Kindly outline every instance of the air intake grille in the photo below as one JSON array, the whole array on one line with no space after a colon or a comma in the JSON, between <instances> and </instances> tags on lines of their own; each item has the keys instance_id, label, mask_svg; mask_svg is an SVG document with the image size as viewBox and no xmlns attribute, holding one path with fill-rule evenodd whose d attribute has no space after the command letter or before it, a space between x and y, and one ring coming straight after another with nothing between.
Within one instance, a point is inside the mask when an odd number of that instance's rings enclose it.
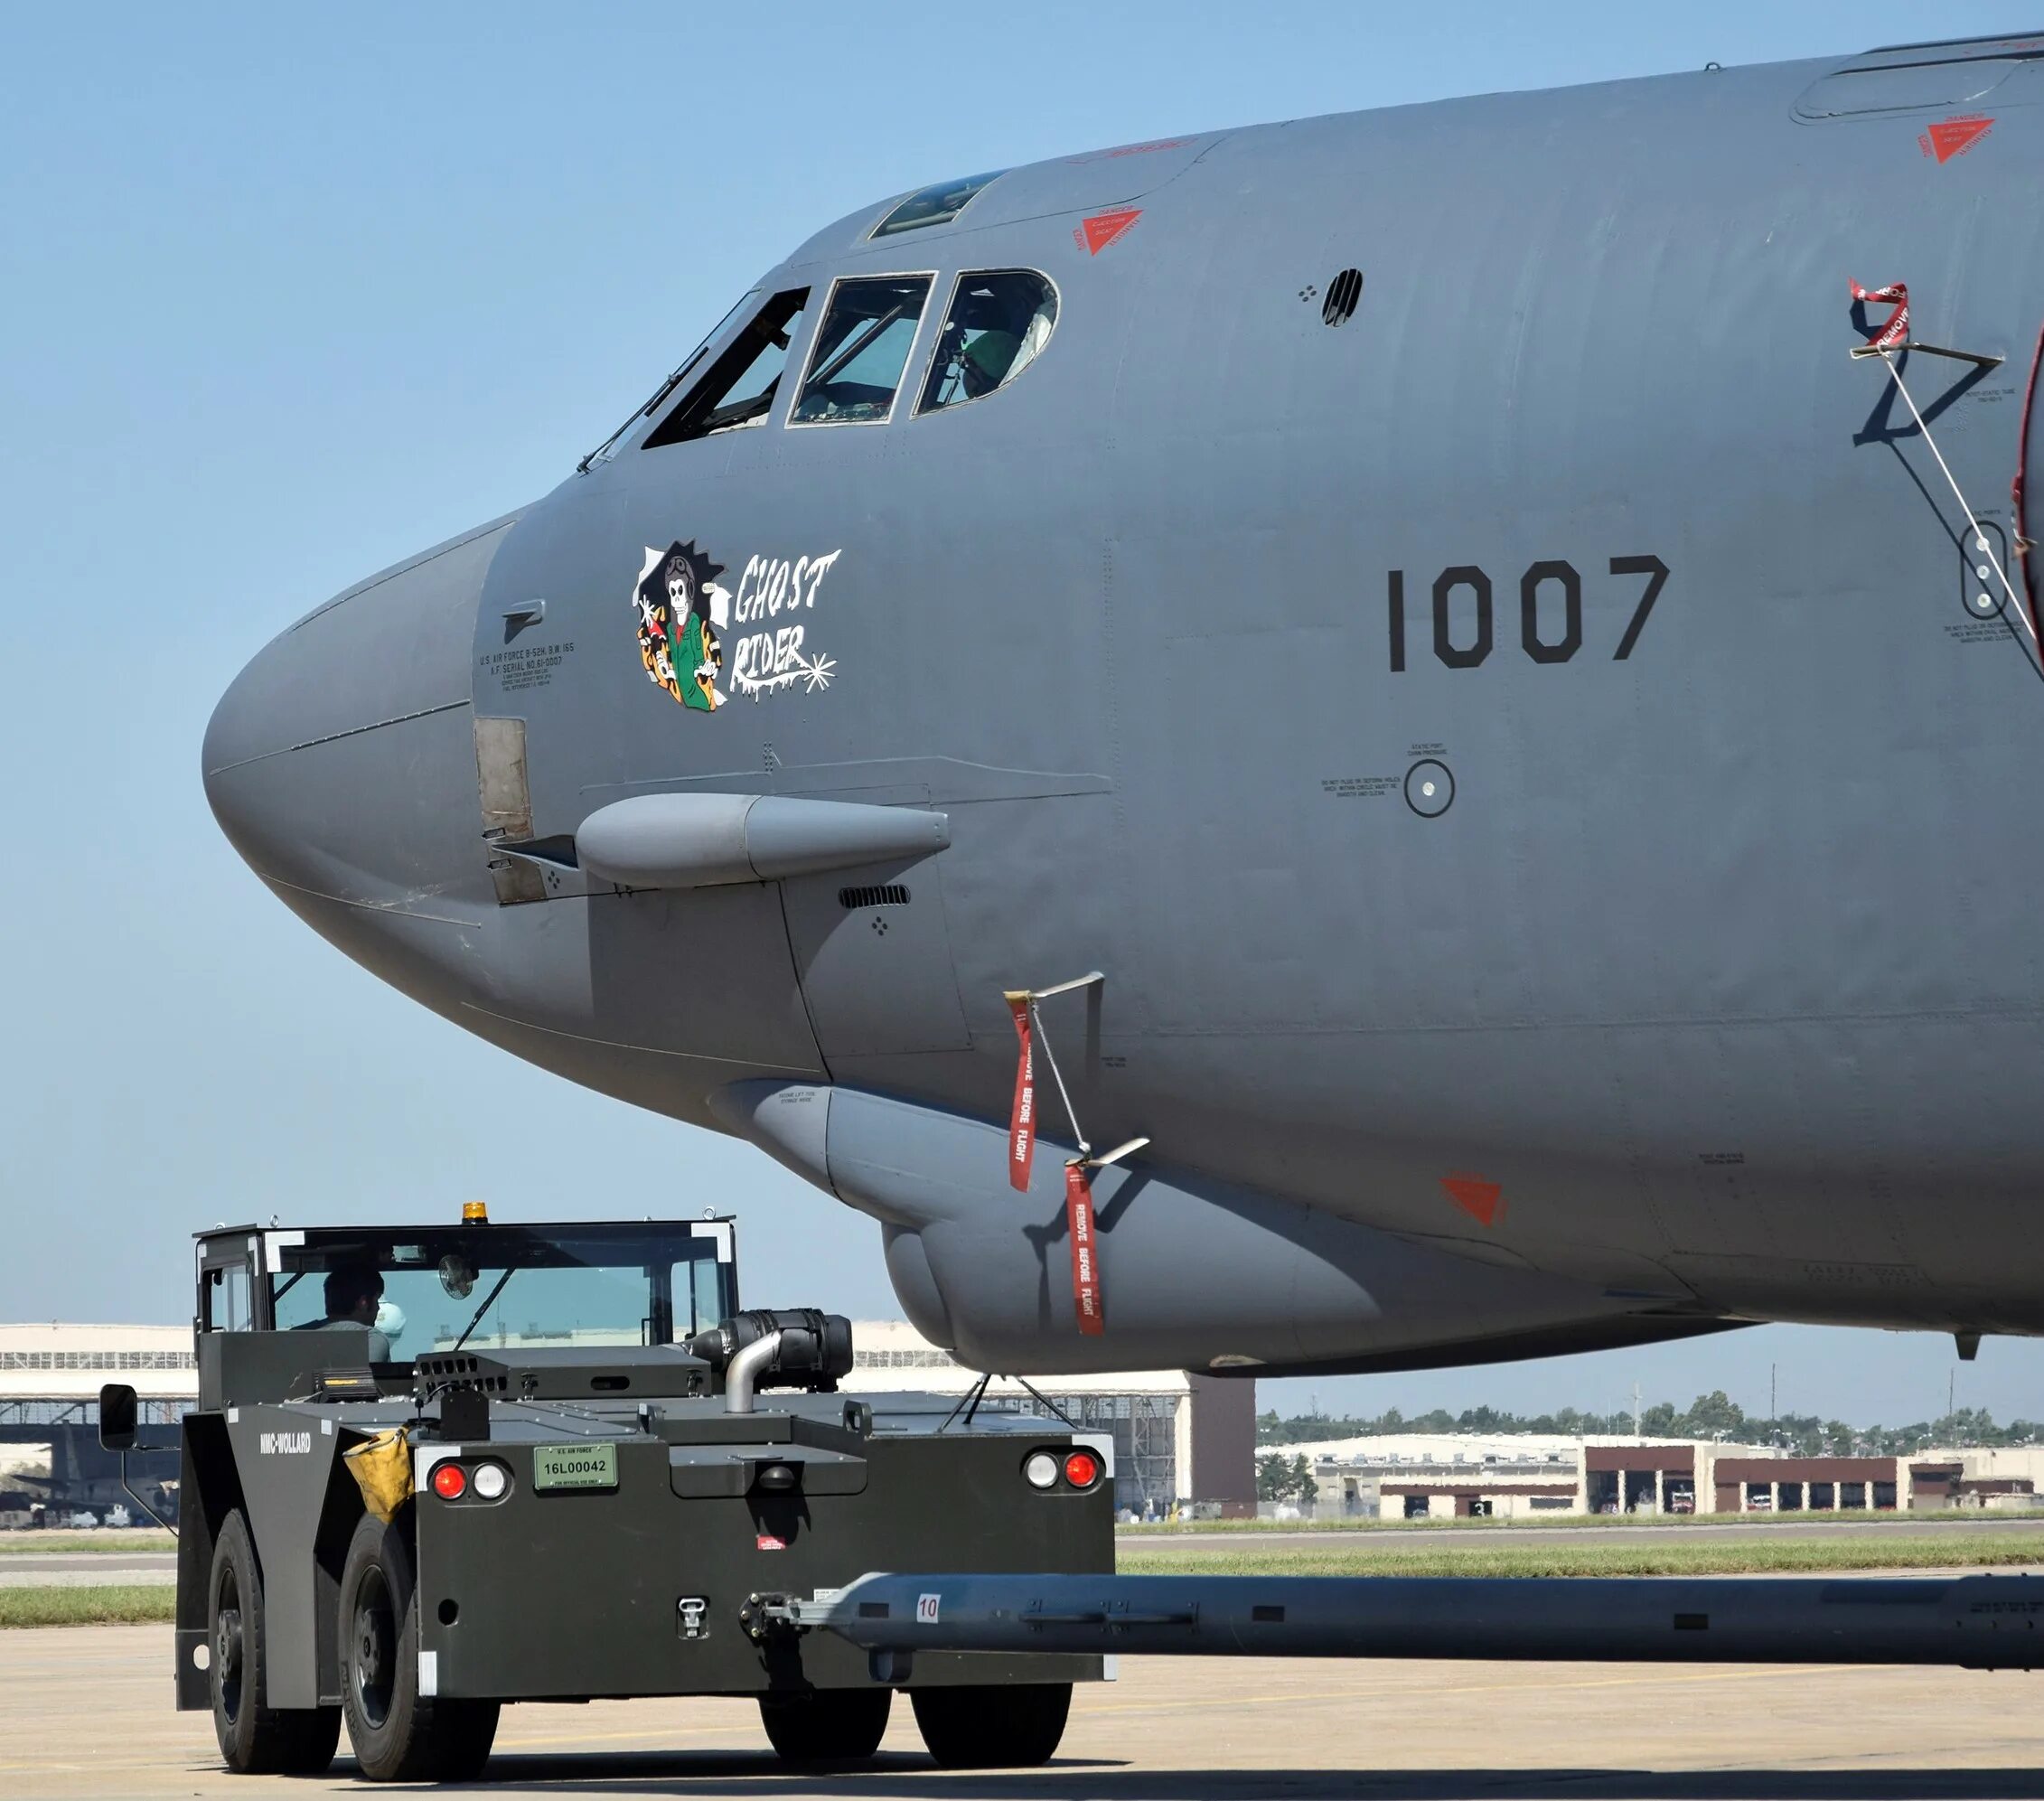
<instances>
[{"instance_id":1,"label":"air intake grille","mask_svg":"<svg viewBox=\"0 0 2044 1801\"><path fill-rule=\"evenodd\" d=\"M904 885L849 886L839 889L840 905L847 910L880 906L905 906L910 904L910 892Z\"/></svg>"},{"instance_id":2,"label":"air intake grille","mask_svg":"<svg viewBox=\"0 0 2044 1801\"><path fill-rule=\"evenodd\" d=\"M508 1377L492 1365L492 1373L484 1374L480 1359L469 1355L422 1354L415 1361L415 1380L423 1386L480 1391L483 1393L505 1393L509 1388Z\"/></svg>"}]
</instances>

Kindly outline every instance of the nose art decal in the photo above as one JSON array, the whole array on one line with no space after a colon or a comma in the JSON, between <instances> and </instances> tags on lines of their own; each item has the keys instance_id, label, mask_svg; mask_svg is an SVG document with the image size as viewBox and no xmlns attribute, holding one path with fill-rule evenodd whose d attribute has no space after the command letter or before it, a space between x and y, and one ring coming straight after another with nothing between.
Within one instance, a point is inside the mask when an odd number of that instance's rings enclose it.
<instances>
[{"instance_id":1,"label":"nose art decal","mask_svg":"<svg viewBox=\"0 0 2044 1801\"><path fill-rule=\"evenodd\" d=\"M695 543L676 541L665 552L646 546L645 560L633 593L642 659L651 680L687 708L713 712L726 699L714 684L724 665L718 630L728 624L729 594L713 580L725 568L697 550Z\"/></svg>"},{"instance_id":2,"label":"nose art decal","mask_svg":"<svg viewBox=\"0 0 2044 1801\"><path fill-rule=\"evenodd\" d=\"M688 708L713 712L730 698L717 685L726 668L722 633L745 626L759 627L736 639L729 676L732 691L754 698L798 686L810 694L828 688L837 673L835 660L804 645L807 626L792 616L814 609L824 576L836 565L841 550L789 559L754 556L747 560L735 594L716 582L727 566L711 561L692 541L674 541L665 551L647 546L633 596L642 661L651 680Z\"/></svg>"}]
</instances>

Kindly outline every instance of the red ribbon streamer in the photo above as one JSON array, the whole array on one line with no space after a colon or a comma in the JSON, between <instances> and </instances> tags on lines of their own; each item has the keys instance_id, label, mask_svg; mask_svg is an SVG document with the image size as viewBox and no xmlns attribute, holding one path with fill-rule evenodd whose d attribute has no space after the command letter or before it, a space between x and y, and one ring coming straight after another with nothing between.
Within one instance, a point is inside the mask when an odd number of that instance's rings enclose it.
<instances>
[{"instance_id":1,"label":"red ribbon streamer","mask_svg":"<svg viewBox=\"0 0 2044 1801\"><path fill-rule=\"evenodd\" d=\"M1065 1166L1065 1179L1068 1224L1071 1237L1074 1308L1079 1331L1085 1336L1102 1336L1104 1329L1098 1252L1089 1174L1083 1166L1075 1163Z\"/></svg>"},{"instance_id":2,"label":"red ribbon streamer","mask_svg":"<svg viewBox=\"0 0 2044 1801\"><path fill-rule=\"evenodd\" d=\"M1025 997L1009 999L1019 1044L1019 1057L1011 1112L1008 1178L1013 1188L1025 1192L1030 1186L1036 1141L1034 1122L1035 1099L1032 1027L1028 998Z\"/></svg>"},{"instance_id":3,"label":"red ribbon streamer","mask_svg":"<svg viewBox=\"0 0 2044 1801\"><path fill-rule=\"evenodd\" d=\"M1897 348L1906 343L1908 334L1909 316L1907 284L1899 282L1871 290L1848 278L1852 300L1861 303L1871 302L1889 304L1896 309L1870 342L1872 348L1881 350Z\"/></svg>"}]
</instances>

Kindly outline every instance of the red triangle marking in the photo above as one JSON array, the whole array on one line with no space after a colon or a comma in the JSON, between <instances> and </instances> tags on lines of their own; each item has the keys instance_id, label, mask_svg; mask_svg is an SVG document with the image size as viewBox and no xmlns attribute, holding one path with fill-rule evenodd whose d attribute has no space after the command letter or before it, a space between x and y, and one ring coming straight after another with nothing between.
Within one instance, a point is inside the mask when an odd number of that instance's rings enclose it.
<instances>
[{"instance_id":1,"label":"red triangle marking","mask_svg":"<svg viewBox=\"0 0 2044 1801\"><path fill-rule=\"evenodd\" d=\"M1947 118L1928 127L1928 136L1936 161L1941 164L1964 152L1988 132L1994 122L1992 117Z\"/></svg>"},{"instance_id":2,"label":"red triangle marking","mask_svg":"<svg viewBox=\"0 0 2044 1801\"><path fill-rule=\"evenodd\" d=\"M1127 232L1141 215L1139 209L1121 209L1083 219L1081 228L1082 240L1090 254L1095 256Z\"/></svg>"},{"instance_id":3,"label":"red triangle marking","mask_svg":"<svg viewBox=\"0 0 2044 1801\"><path fill-rule=\"evenodd\" d=\"M1449 1198L1488 1228L1494 1224L1501 1210L1502 1189L1500 1185L1472 1177L1447 1177L1440 1179L1440 1185Z\"/></svg>"}]
</instances>

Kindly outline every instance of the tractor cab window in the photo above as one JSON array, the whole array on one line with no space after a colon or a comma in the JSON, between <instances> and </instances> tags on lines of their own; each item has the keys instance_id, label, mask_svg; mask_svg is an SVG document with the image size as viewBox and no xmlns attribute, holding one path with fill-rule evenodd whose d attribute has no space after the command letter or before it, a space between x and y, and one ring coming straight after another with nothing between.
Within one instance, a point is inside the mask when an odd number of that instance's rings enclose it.
<instances>
[{"instance_id":1,"label":"tractor cab window","mask_svg":"<svg viewBox=\"0 0 2044 1801\"><path fill-rule=\"evenodd\" d=\"M676 1263L671 1271L676 1339L685 1339L695 1332L709 1330L736 1311L735 1301L729 1291L729 1267L698 1254L688 1262Z\"/></svg>"},{"instance_id":2,"label":"tractor cab window","mask_svg":"<svg viewBox=\"0 0 2044 1801\"><path fill-rule=\"evenodd\" d=\"M809 295L806 288L782 292L770 298L707 370L679 405L648 435L642 447L648 449L762 424L772 409L788 353Z\"/></svg>"},{"instance_id":3,"label":"tractor cab window","mask_svg":"<svg viewBox=\"0 0 2044 1801\"><path fill-rule=\"evenodd\" d=\"M961 273L954 287L950 309L938 337L917 410L920 415L983 397L1013 380L1040 354L1054 328L1057 314L1057 292L1046 277L1029 269Z\"/></svg>"},{"instance_id":4,"label":"tractor cab window","mask_svg":"<svg viewBox=\"0 0 2044 1801\"><path fill-rule=\"evenodd\" d=\"M811 353L809 371L790 422L800 425L883 423L888 418L918 328L933 280L929 274L841 280L834 290Z\"/></svg>"},{"instance_id":5,"label":"tractor cab window","mask_svg":"<svg viewBox=\"0 0 2044 1801\"><path fill-rule=\"evenodd\" d=\"M208 1266L204 1271L202 1287L202 1328L209 1332L244 1332L252 1328L250 1277L247 1262L237 1262L230 1264Z\"/></svg>"}]
</instances>

